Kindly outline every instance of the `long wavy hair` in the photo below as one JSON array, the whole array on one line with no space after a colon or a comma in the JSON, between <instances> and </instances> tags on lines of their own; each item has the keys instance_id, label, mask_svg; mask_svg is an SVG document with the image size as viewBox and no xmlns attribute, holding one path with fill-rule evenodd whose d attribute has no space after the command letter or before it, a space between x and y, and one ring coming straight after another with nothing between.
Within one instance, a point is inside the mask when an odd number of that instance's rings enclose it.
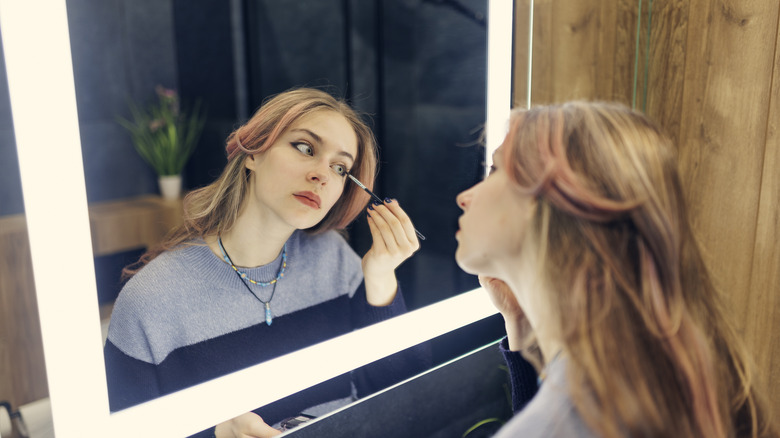
<instances>
[{"instance_id":1,"label":"long wavy hair","mask_svg":"<svg viewBox=\"0 0 780 438\"><path fill-rule=\"evenodd\" d=\"M250 172L244 165L248 156L265 152L295 122L306 115L319 111L333 111L343 116L353 128L357 138L358 148L357 156L350 172L371 190L377 170L377 154L375 137L360 115L345 102L321 90L309 88L297 88L279 94L265 101L249 121L232 132L226 142L227 164L218 179L206 186L192 191L186 195L183 201L183 224L173 230L162 243L150 249L134 264L123 269L123 279L129 278L159 254L200 237L213 236L229 231L236 221L247 195ZM341 196L322 221L305 231L314 234L336 229L342 230L357 217L369 201L369 195L353 184L347 184Z\"/></svg>"},{"instance_id":2,"label":"long wavy hair","mask_svg":"<svg viewBox=\"0 0 780 438\"><path fill-rule=\"evenodd\" d=\"M538 202L530 228L541 274L551 293L542 298L552 311L551 328L560 338L569 359L569 390L576 407L588 425L603 437L759 437L778 436L766 399L759 388L751 359L725 314L723 302L714 287L689 223L677 166L676 152L670 140L646 117L619 104L576 102L513 112L503 150L505 166L511 181L524 193L534 195Z\"/></svg>"}]
</instances>

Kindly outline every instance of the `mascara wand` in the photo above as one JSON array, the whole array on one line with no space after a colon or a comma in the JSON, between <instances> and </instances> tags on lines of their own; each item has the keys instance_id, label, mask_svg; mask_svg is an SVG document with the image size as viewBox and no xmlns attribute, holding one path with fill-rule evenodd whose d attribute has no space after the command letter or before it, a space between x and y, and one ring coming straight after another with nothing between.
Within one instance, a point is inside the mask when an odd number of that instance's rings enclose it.
<instances>
[{"instance_id":1,"label":"mascara wand","mask_svg":"<svg viewBox=\"0 0 780 438\"><path fill-rule=\"evenodd\" d=\"M385 202L370 190L351 174L347 173L346 175L361 188L371 196L378 203L382 204ZM426 239L415 227L414 231L420 240L424 240Z\"/></svg>"}]
</instances>

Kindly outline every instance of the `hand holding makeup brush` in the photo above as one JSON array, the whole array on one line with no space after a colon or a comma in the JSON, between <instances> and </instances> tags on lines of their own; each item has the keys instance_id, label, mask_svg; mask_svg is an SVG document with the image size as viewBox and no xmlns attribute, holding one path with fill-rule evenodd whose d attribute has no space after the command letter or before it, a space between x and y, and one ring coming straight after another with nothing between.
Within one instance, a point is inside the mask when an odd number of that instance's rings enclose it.
<instances>
[{"instance_id":1,"label":"hand holding makeup brush","mask_svg":"<svg viewBox=\"0 0 780 438\"><path fill-rule=\"evenodd\" d=\"M394 270L420 248L420 244L414 227L408 216L400 206L397 201L388 199L382 204L371 203L368 209L368 222L374 243L362 260L362 264L368 301L371 305L378 306L388 305L392 302L397 291L397 283Z\"/></svg>"}]
</instances>

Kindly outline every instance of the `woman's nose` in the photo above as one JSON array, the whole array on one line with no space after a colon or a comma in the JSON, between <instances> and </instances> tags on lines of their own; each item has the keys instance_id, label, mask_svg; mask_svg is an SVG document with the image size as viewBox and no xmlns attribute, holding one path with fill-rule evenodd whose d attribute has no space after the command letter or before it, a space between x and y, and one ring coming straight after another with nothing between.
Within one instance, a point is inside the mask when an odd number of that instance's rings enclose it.
<instances>
[{"instance_id":1,"label":"woman's nose","mask_svg":"<svg viewBox=\"0 0 780 438\"><path fill-rule=\"evenodd\" d=\"M461 209L465 211L468 207L470 203L472 195L473 187L466 190L457 195L456 200L457 204Z\"/></svg>"},{"instance_id":2,"label":"woman's nose","mask_svg":"<svg viewBox=\"0 0 780 438\"><path fill-rule=\"evenodd\" d=\"M308 175L308 179L313 182L324 184L328 182L329 178L329 172L330 168L328 164L318 164L315 168L311 169Z\"/></svg>"}]
</instances>

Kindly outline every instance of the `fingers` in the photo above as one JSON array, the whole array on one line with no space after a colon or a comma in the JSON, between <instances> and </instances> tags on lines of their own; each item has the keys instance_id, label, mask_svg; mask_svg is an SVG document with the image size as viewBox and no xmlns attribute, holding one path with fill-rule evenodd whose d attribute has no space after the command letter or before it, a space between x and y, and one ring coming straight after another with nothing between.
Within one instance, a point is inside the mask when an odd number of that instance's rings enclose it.
<instances>
[{"instance_id":1,"label":"fingers","mask_svg":"<svg viewBox=\"0 0 780 438\"><path fill-rule=\"evenodd\" d=\"M383 236L379 226L376 222L372 216L372 212L373 211L369 210L367 219L369 227L372 237L373 244L373 248L381 252L386 253L388 250ZM386 227L386 224L382 225Z\"/></svg>"},{"instance_id":2,"label":"fingers","mask_svg":"<svg viewBox=\"0 0 780 438\"><path fill-rule=\"evenodd\" d=\"M281 434L282 432L269 426L260 416L252 412L248 412L218 425L215 429L215 436L219 438L261 438L272 437Z\"/></svg>"},{"instance_id":3,"label":"fingers","mask_svg":"<svg viewBox=\"0 0 780 438\"><path fill-rule=\"evenodd\" d=\"M480 284L483 288L501 292L506 291L509 289L505 282L499 279L492 277L482 275L478 275L478 280Z\"/></svg>"},{"instance_id":4,"label":"fingers","mask_svg":"<svg viewBox=\"0 0 780 438\"><path fill-rule=\"evenodd\" d=\"M368 209L369 221L369 225L377 250L385 250L389 252L396 252L400 251L409 255L419 249L420 245L418 240L412 223L408 216L398 204L397 201L391 200Z\"/></svg>"},{"instance_id":5,"label":"fingers","mask_svg":"<svg viewBox=\"0 0 780 438\"><path fill-rule=\"evenodd\" d=\"M388 208L390 212L392 212L395 217L399 221L408 240L415 243L415 250L419 248L419 243L415 229L411 220L406 213L400 206L396 200L386 199L384 206Z\"/></svg>"}]
</instances>

